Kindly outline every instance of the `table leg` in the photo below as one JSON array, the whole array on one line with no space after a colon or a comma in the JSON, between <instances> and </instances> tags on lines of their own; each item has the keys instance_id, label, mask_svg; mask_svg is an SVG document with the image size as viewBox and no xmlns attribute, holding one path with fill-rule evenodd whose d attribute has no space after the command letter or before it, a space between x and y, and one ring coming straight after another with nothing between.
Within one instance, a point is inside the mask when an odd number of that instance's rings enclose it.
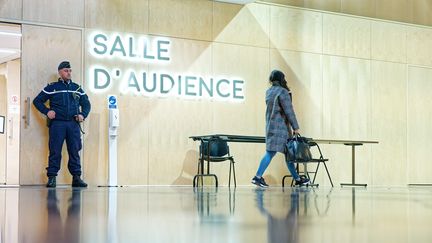
<instances>
[{"instance_id":1,"label":"table leg","mask_svg":"<svg viewBox=\"0 0 432 243\"><path fill-rule=\"evenodd\" d=\"M352 147L352 183L341 183L341 186L361 186L365 187L368 185L366 184L356 184L355 181L355 148L356 146L360 146L363 144L359 144L357 143L355 144L346 144L344 145L348 145Z\"/></svg>"}]
</instances>

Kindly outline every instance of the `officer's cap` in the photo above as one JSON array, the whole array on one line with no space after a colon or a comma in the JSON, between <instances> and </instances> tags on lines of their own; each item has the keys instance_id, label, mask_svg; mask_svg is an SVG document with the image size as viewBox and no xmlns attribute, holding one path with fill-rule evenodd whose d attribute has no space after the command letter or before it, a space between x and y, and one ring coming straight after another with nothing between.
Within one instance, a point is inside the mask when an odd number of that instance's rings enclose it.
<instances>
[{"instance_id":1,"label":"officer's cap","mask_svg":"<svg viewBox=\"0 0 432 243\"><path fill-rule=\"evenodd\" d=\"M70 63L69 61L64 61L60 63L58 67L58 70L60 70L64 68L71 68Z\"/></svg>"}]
</instances>

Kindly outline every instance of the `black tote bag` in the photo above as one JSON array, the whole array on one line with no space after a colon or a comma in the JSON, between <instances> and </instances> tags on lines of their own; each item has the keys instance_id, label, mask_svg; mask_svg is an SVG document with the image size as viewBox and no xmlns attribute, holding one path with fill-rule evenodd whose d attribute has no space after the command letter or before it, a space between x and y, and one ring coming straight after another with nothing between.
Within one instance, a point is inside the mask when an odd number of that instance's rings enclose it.
<instances>
[{"instance_id":1,"label":"black tote bag","mask_svg":"<svg viewBox=\"0 0 432 243\"><path fill-rule=\"evenodd\" d=\"M289 139L286 145L286 157L287 161L306 162L311 160L312 156L310 151L310 147L307 138L303 137L299 134L295 134L294 137Z\"/></svg>"}]
</instances>

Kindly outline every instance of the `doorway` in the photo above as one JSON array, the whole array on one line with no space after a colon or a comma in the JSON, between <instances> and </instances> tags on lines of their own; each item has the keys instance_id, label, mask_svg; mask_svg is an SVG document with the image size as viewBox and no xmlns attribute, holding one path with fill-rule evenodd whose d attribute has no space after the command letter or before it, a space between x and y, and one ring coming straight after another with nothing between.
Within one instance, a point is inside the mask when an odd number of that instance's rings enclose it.
<instances>
[{"instance_id":1,"label":"doorway","mask_svg":"<svg viewBox=\"0 0 432 243\"><path fill-rule=\"evenodd\" d=\"M19 185L19 148L20 120L21 116L20 111L20 92L21 52L21 25L4 23L0 22L0 184L7 185Z\"/></svg>"}]
</instances>

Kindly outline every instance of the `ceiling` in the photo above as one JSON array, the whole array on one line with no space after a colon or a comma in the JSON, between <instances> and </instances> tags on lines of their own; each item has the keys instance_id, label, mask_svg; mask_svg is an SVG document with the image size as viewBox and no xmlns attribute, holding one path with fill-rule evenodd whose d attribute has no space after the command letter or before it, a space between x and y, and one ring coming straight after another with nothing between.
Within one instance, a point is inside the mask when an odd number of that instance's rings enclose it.
<instances>
[{"instance_id":1,"label":"ceiling","mask_svg":"<svg viewBox=\"0 0 432 243\"><path fill-rule=\"evenodd\" d=\"M7 24L0 23L0 64L20 57L21 53L21 29L19 25L15 25Z\"/></svg>"}]
</instances>

